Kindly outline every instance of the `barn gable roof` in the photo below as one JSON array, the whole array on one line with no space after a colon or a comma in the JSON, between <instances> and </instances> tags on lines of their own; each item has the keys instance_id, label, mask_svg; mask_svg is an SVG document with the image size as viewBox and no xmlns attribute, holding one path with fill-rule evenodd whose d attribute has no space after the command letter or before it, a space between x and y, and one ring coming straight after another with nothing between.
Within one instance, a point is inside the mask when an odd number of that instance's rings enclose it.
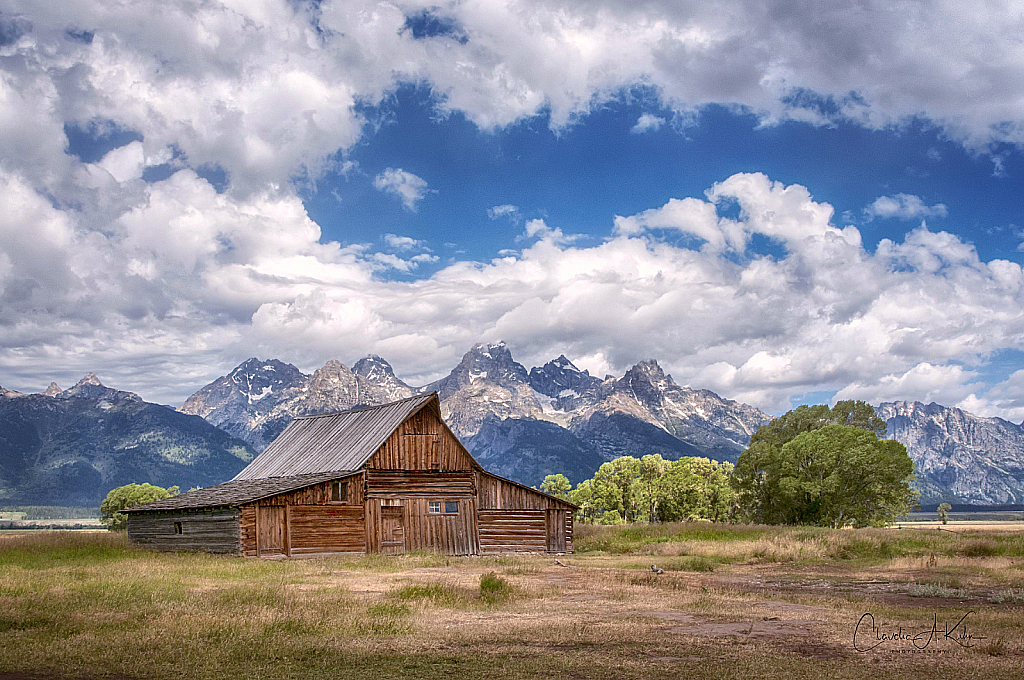
<instances>
[{"instance_id":1,"label":"barn gable roof","mask_svg":"<svg viewBox=\"0 0 1024 680\"><path fill-rule=\"evenodd\" d=\"M344 478L355 473L349 472L319 473L248 480L233 480L205 488L193 490L187 493L123 510L125 513L193 509L228 506L233 507L320 483Z\"/></svg>"},{"instance_id":2,"label":"barn gable roof","mask_svg":"<svg viewBox=\"0 0 1024 680\"><path fill-rule=\"evenodd\" d=\"M444 428L448 429L440 415L440 404L437 391L377 406L359 408L337 413L296 417L273 442L230 481L128 509L123 512L168 511L220 507L235 507L323 482L340 479L358 472L403 422L424 408L433 408ZM487 472L466 452L476 469L492 477L544 496L548 494ZM550 496L554 501L575 508L572 503Z\"/></svg>"},{"instance_id":3,"label":"barn gable roof","mask_svg":"<svg viewBox=\"0 0 1024 680\"><path fill-rule=\"evenodd\" d=\"M360 408L338 413L296 417L270 445L234 477L233 481L250 480L334 471L355 471L363 466L405 420L433 402L440 417L438 396L435 391L379 406Z\"/></svg>"}]
</instances>

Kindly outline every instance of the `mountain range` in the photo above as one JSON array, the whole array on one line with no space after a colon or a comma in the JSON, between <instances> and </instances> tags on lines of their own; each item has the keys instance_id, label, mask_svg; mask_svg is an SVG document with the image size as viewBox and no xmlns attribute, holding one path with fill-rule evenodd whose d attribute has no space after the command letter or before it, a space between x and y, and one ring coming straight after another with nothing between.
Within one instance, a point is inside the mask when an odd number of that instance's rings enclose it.
<instances>
[{"instance_id":1,"label":"mountain range","mask_svg":"<svg viewBox=\"0 0 1024 680\"><path fill-rule=\"evenodd\" d=\"M445 378L416 388L399 379L385 359L371 355L349 367L333 359L309 375L280 360L249 359L189 397L177 412L100 385L93 375L66 392L54 385L39 395L20 395L0 388L0 424L12 423L0 436L0 493L11 499L56 497L47 490L63 477L85 480L75 498L94 498L104 486L119 480L200 486L228 479L252 456L267 446L294 417L378 404L429 391L438 391L445 420L481 464L492 472L534 486L547 474L562 473L575 483L592 476L601 463L623 455L701 456L734 462L756 429L772 418L756 408L678 384L653 360L640 361L620 376L593 377L563 355L529 371L516 361L505 343L474 346ZM983 504L1024 503L1024 428L1002 419L978 417L956 408L916 402L893 402L876 407L888 425L888 436L904 443L916 467L922 502L948 501ZM187 436L197 447L195 454L184 454ZM123 427L119 440L110 433Z\"/></svg>"},{"instance_id":2,"label":"mountain range","mask_svg":"<svg viewBox=\"0 0 1024 680\"><path fill-rule=\"evenodd\" d=\"M53 383L44 393L28 395L0 388L0 503L22 505L98 506L111 488L134 482L150 482L164 487L178 485L183 489L213 485L231 478L255 456L255 451L245 443L198 417L188 415L168 407L145 402L136 394L107 388L91 372L70 389L62 390Z\"/></svg>"},{"instance_id":3,"label":"mountain range","mask_svg":"<svg viewBox=\"0 0 1024 680\"><path fill-rule=\"evenodd\" d=\"M590 477L601 463L619 456L658 453L669 459L692 454L735 461L754 431L771 417L752 407L721 398L712 392L678 386L653 360L640 362L618 379L608 375L603 381L576 367L564 355L530 371L514 360L505 343L474 346L444 379L415 389L396 378L391 366L377 355L363 358L350 369L333 360L309 376L282 362L250 359L190 397L180 411L203 417L261 451L296 416L377 404L423 392L438 391L446 423L483 465L494 473L535 485L547 474L564 473L574 483Z\"/></svg>"}]
</instances>

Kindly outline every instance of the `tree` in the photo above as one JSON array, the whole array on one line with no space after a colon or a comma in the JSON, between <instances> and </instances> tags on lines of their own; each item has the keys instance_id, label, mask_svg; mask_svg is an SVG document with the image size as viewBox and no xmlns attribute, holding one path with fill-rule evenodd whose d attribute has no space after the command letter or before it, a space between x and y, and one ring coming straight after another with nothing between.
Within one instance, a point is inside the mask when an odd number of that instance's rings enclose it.
<instances>
[{"instance_id":1,"label":"tree","mask_svg":"<svg viewBox=\"0 0 1024 680\"><path fill-rule=\"evenodd\" d=\"M946 525L948 522L948 513L951 509L951 505L944 502L937 507L937 513L943 525Z\"/></svg>"},{"instance_id":2,"label":"tree","mask_svg":"<svg viewBox=\"0 0 1024 680\"><path fill-rule=\"evenodd\" d=\"M565 500L569 500L569 492L572 487L570 481L563 474L555 474L553 475L547 475L542 482L540 487L540 491Z\"/></svg>"},{"instance_id":3,"label":"tree","mask_svg":"<svg viewBox=\"0 0 1024 680\"><path fill-rule=\"evenodd\" d=\"M843 401L831 409L824 405L802 406L760 428L753 436L749 447L739 456L732 479L741 513L748 521L770 524L816 524L830 526L860 526L885 524L912 507L918 495L908 486L913 477L913 464L901 443L878 438L885 432L885 424L865 402Z\"/></svg>"},{"instance_id":4,"label":"tree","mask_svg":"<svg viewBox=\"0 0 1024 680\"><path fill-rule=\"evenodd\" d=\"M637 517L637 507L634 484L640 473L640 460L630 456L623 456L601 465L592 480L592 486L595 506L604 512L597 517L603 523L633 522Z\"/></svg>"},{"instance_id":5,"label":"tree","mask_svg":"<svg viewBox=\"0 0 1024 680\"><path fill-rule=\"evenodd\" d=\"M148 483L140 484L133 483L112 489L101 504L102 521L110 531L123 531L127 529L127 516L121 511L128 508L177 495L179 491L179 486L172 486L166 489Z\"/></svg>"}]
</instances>

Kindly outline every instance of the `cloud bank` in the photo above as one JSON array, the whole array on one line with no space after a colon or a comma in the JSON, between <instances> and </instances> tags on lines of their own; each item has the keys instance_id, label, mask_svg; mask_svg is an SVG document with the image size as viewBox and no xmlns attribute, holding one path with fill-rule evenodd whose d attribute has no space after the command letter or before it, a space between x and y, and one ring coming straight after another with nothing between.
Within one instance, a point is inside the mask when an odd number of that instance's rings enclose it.
<instances>
[{"instance_id":1,"label":"cloud bank","mask_svg":"<svg viewBox=\"0 0 1024 680\"><path fill-rule=\"evenodd\" d=\"M715 103L756 114L765 125L792 119L820 125L844 119L871 129L902 126L920 117L974 151L1024 142L1024 51L1018 37L1024 10L953 2L819 6L791 0L707 2L597 2L471 0L456 4L258 0L216 3L0 0L0 276L0 366L14 387L29 387L56 365L68 379L103 365L107 381L173 403L247 355L279 356L309 368L333 356L384 355L412 382L435 377L475 341L506 339L526 363L565 353L600 375L653 355L681 380L774 410L786 409L790 394L829 389L876 400L891 394L967 403L1020 421L1019 375L985 394L975 393L971 367L998 350L1024 350L1021 267L1005 260L981 261L973 248L954 235L922 227L867 252L855 227L834 227L831 206L814 200L809 189L748 173L725 178L700 197L682 197L615 220L614 232L600 245L581 247L557 225L529 221L521 250L487 262L455 262L421 281L383 281L382 270L410 271L435 255L396 236L383 253L366 244L325 243L297 194L329 168L345 168L345 153L365 135L364 106L378 104L404 82L431 88L439 116L458 111L485 132L539 115L559 130L639 86L680 117ZM390 167L375 182L413 211L429 190L421 177ZM873 216L907 219L936 215L941 206L899 194L872 205ZM72 147L69 131L124 130L132 139L89 158ZM777 243L783 255L755 255L748 248L755 236ZM654 115L637 127L656 129Z\"/></svg>"}]
</instances>

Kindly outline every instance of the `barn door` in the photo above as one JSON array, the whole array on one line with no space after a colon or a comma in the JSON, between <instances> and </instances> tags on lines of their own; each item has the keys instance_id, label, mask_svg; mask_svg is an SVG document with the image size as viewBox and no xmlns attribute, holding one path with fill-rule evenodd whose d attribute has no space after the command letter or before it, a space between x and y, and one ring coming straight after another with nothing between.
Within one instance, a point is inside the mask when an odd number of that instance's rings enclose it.
<instances>
[{"instance_id":1,"label":"barn door","mask_svg":"<svg viewBox=\"0 0 1024 680\"><path fill-rule=\"evenodd\" d=\"M286 517L284 506L257 507L257 555L285 554Z\"/></svg>"},{"instance_id":2,"label":"barn door","mask_svg":"<svg viewBox=\"0 0 1024 680\"><path fill-rule=\"evenodd\" d=\"M404 506L381 506L380 539L381 552L396 554L405 552L405 537L403 515Z\"/></svg>"},{"instance_id":3,"label":"barn door","mask_svg":"<svg viewBox=\"0 0 1024 680\"><path fill-rule=\"evenodd\" d=\"M547 552L566 552L566 529L567 511L558 509L548 509L546 517L547 521Z\"/></svg>"}]
</instances>

